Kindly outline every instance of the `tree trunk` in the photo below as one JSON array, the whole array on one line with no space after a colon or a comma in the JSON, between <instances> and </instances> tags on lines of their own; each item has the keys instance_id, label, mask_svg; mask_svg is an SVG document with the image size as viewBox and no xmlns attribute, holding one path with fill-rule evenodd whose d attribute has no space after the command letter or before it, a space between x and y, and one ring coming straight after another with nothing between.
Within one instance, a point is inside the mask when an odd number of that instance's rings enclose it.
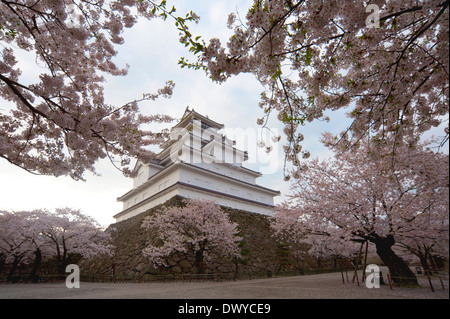
<instances>
[{"instance_id":1,"label":"tree trunk","mask_svg":"<svg viewBox=\"0 0 450 319\"><path fill-rule=\"evenodd\" d=\"M66 257L64 254L64 257L60 259L58 259L57 264L58 274L61 275L65 275L67 264L68 266L68 262Z\"/></svg>"},{"instance_id":2,"label":"tree trunk","mask_svg":"<svg viewBox=\"0 0 450 319\"><path fill-rule=\"evenodd\" d=\"M2 273L4 266L6 262L6 257L4 253L0 253L0 274Z\"/></svg>"},{"instance_id":3,"label":"tree trunk","mask_svg":"<svg viewBox=\"0 0 450 319\"><path fill-rule=\"evenodd\" d=\"M39 282L38 281L38 278L37 273L41 263L42 257L41 251L38 247L35 252L35 258L34 262L33 267L29 276L29 280L30 280L35 283Z\"/></svg>"},{"instance_id":4,"label":"tree trunk","mask_svg":"<svg viewBox=\"0 0 450 319\"><path fill-rule=\"evenodd\" d=\"M316 264L317 270L320 270L321 268L321 263L322 259L321 257L317 257L316 260Z\"/></svg>"},{"instance_id":5,"label":"tree trunk","mask_svg":"<svg viewBox=\"0 0 450 319\"><path fill-rule=\"evenodd\" d=\"M427 259L427 257L420 257L419 259L421 264L424 271L424 275L430 275L432 274Z\"/></svg>"},{"instance_id":6,"label":"tree trunk","mask_svg":"<svg viewBox=\"0 0 450 319\"><path fill-rule=\"evenodd\" d=\"M389 235L385 237L378 237L374 242L376 246L377 253L383 262L388 268L392 279L394 283L400 286L418 286L417 278L403 259L396 255L392 248L395 242L395 241L392 235Z\"/></svg>"},{"instance_id":7,"label":"tree trunk","mask_svg":"<svg viewBox=\"0 0 450 319\"><path fill-rule=\"evenodd\" d=\"M72 256L73 255L68 254L65 245L63 247L63 252L62 256L58 261L58 272L60 275L64 275L66 272L66 268L69 264L69 261Z\"/></svg>"},{"instance_id":8,"label":"tree trunk","mask_svg":"<svg viewBox=\"0 0 450 319\"><path fill-rule=\"evenodd\" d=\"M197 274L204 274L206 269L206 266L204 262L204 252L206 248L208 241L209 240L205 239L203 241L199 243L199 249L195 251L195 265L197 269Z\"/></svg>"},{"instance_id":9,"label":"tree trunk","mask_svg":"<svg viewBox=\"0 0 450 319\"><path fill-rule=\"evenodd\" d=\"M197 274L203 274L205 273L205 269L204 258L203 250L199 249L201 250L197 250L195 254L195 265L197 269Z\"/></svg>"},{"instance_id":10,"label":"tree trunk","mask_svg":"<svg viewBox=\"0 0 450 319\"><path fill-rule=\"evenodd\" d=\"M16 271L20 261L22 258L22 256L14 256L14 259L10 270L8 274L7 279L10 283L11 282L15 283L17 279L14 275Z\"/></svg>"},{"instance_id":11,"label":"tree trunk","mask_svg":"<svg viewBox=\"0 0 450 319\"><path fill-rule=\"evenodd\" d=\"M61 259L63 260L58 261L58 274L63 275L67 274L66 273L66 267L70 264L67 258Z\"/></svg>"},{"instance_id":12,"label":"tree trunk","mask_svg":"<svg viewBox=\"0 0 450 319\"><path fill-rule=\"evenodd\" d=\"M438 268L435 261L435 256L434 256L430 253L431 254L427 254L429 255L429 259L431 268L433 271L437 271L438 269Z\"/></svg>"},{"instance_id":13,"label":"tree trunk","mask_svg":"<svg viewBox=\"0 0 450 319\"><path fill-rule=\"evenodd\" d=\"M60 275L65 274L66 268L68 264L67 257L67 250L65 241L65 237L63 235L62 237L63 253L61 262L59 266L59 273L62 274Z\"/></svg>"}]
</instances>

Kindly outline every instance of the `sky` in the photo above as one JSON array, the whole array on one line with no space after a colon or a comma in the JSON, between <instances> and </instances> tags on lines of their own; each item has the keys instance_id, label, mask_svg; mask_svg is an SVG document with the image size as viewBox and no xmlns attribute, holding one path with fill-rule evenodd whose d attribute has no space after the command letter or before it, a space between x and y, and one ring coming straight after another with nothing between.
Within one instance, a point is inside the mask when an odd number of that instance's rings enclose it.
<instances>
[{"instance_id":1,"label":"sky","mask_svg":"<svg viewBox=\"0 0 450 319\"><path fill-rule=\"evenodd\" d=\"M120 66L129 65L129 71L127 77L107 77L104 85L106 102L118 106L141 97L143 93L154 92L169 80L176 82L173 96L169 99L161 99L140 103L140 111L145 114L167 114L180 119L186 106L224 125L231 132L248 129L256 132L260 128L255 121L264 114L258 105L260 94L263 88L253 75L243 74L232 78L220 85L212 82L203 71L181 69L177 63L181 56L189 57L187 49L178 42L179 37L173 21L156 19L149 21L142 19L131 29L127 29L124 35L125 43L117 48L119 53L113 61ZM87 173L85 182L75 181L68 177L39 176L33 175L9 163L5 159L0 159L0 210L28 210L42 208L52 209L60 207L76 208L96 219L100 224L107 226L114 222L113 216L122 210L122 204L115 199L132 189L132 180L123 176L108 160L99 161L96 166L99 176ZM197 0L195 1L176 1L177 12L181 15L192 10L200 16L199 23L191 27L192 33L201 35L203 39L218 37L224 44L233 32L226 27L228 13L237 12L244 16L252 1L233 0L221 1ZM269 158L263 156L264 152L256 147L257 141L242 144L238 139L237 147L246 149L249 153L249 163L244 166L264 173L263 177L257 179L258 184L281 191L282 195L276 198L275 202L279 203L284 200L290 185L283 180L283 159L282 144L276 145ZM322 123L310 125L303 133L305 137L304 149L310 150L313 157L326 158L332 154L319 143L320 133L327 130L337 133L345 129L348 123L343 113L332 113L330 124ZM20 60L22 69L39 71L31 57ZM282 133L281 124L274 116L268 125L273 131Z\"/></svg>"}]
</instances>

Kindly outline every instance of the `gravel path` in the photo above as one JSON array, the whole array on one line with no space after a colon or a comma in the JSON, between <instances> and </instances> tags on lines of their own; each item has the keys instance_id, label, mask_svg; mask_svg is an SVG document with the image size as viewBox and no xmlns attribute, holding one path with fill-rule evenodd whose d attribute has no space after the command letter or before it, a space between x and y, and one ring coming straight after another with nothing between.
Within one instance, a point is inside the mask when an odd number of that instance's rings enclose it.
<instances>
[{"instance_id":1,"label":"gravel path","mask_svg":"<svg viewBox=\"0 0 450 319\"><path fill-rule=\"evenodd\" d=\"M444 280L444 291L438 279L433 280L434 294L430 289L426 278L419 278L420 288L401 288L395 287L391 290L388 285L383 285L379 288L368 289L362 282L359 287L356 283L342 283L341 272L315 275L273 278L254 280L223 282L184 282L162 283L97 283L81 282L80 288L67 289L65 283L15 284L0 284L0 299L17 299L22 298L45 299L99 299L122 298L151 299L381 299L449 299L448 279Z\"/></svg>"}]
</instances>

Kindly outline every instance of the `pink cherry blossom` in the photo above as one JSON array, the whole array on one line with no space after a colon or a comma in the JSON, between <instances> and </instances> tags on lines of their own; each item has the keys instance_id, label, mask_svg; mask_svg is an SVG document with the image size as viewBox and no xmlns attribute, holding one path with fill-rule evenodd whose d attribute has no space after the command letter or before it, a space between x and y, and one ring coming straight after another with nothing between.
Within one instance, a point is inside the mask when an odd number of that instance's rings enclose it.
<instances>
[{"instance_id":1,"label":"pink cherry blossom","mask_svg":"<svg viewBox=\"0 0 450 319\"><path fill-rule=\"evenodd\" d=\"M184 201L185 207L175 207L165 208L160 212L156 213L145 218L142 227L148 231L153 232L159 240L155 239L155 242L151 244L143 250L143 255L153 262L159 265L167 265L167 257L176 252L182 252L186 254L193 254L195 257L195 266L199 274L205 272L204 258L209 259L212 255L223 258L228 257L237 257L239 252L238 245L240 238L238 235L237 224L230 221L229 218L221 208L212 201L207 200L189 199Z\"/></svg>"},{"instance_id":2,"label":"pink cherry blossom","mask_svg":"<svg viewBox=\"0 0 450 319\"><path fill-rule=\"evenodd\" d=\"M449 2L444 0L430 0L408 1L398 0L378 1L348 0L342 1L302 0L279 0L265 1L255 0L245 16L245 20L236 19L237 14L230 15L228 22L229 28L234 22L234 33L225 45L214 37L209 43L197 41L192 47L200 48L197 63L191 64L181 59L181 65L205 70L215 82L223 82L232 76L242 73L252 73L266 87L259 102L265 116L276 113L285 126L287 159L294 164L303 160L297 145L303 142L296 133L306 131L308 123L317 120L331 120L325 111L347 110L352 124L332 143L343 150L357 146L360 139L390 140L393 145L409 143L431 129L447 122L439 142L442 147L448 140L449 82ZM372 17L366 7L369 3L378 9L378 27L366 22ZM376 142L370 146L377 148Z\"/></svg>"},{"instance_id":3,"label":"pink cherry blossom","mask_svg":"<svg viewBox=\"0 0 450 319\"><path fill-rule=\"evenodd\" d=\"M98 159L107 158L128 176L131 172L127 159L136 157L147 159L153 155L147 146L161 143L167 136L167 132L153 132L144 130L142 126L153 122L160 123L173 121L171 117L162 115L143 116L139 113L138 102L145 100L155 100L158 96L170 97L174 84L168 80L165 87L156 93L147 93L141 98L122 105L109 105L105 102L103 88L104 75L126 76L128 66L117 66L112 59L117 53L116 46L124 41L122 34L125 28L131 28L137 20L137 14L149 19L162 16L156 10L164 9L164 3L158 4L148 1L130 0L126 1L46 0L36 0L0 1L0 41L2 45L0 55L0 98L15 105L10 112L2 111L0 115L0 157L32 173L52 175L68 175L75 179L83 179L85 171L95 172L94 165ZM16 53L27 51L35 54L35 61L43 70L36 81L29 83L34 76L17 64Z\"/></svg>"},{"instance_id":4,"label":"pink cherry blossom","mask_svg":"<svg viewBox=\"0 0 450 319\"><path fill-rule=\"evenodd\" d=\"M311 235L333 240L337 243L343 241L368 241L375 244L379 256L388 267L392 276L409 278L414 277L404 262L393 250L394 244L416 250L416 245L431 247L435 246L445 253L448 249L449 161L448 155L433 152L422 144L415 147L401 146L395 150L396 154L387 155L390 148L387 143L379 147L384 151L380 153L375 153L369 150L368 145L361 143L358 151L344 153L328 161L310 160L297 169L291 189L290 199L285 205L281 206L273 224L276 233L287 238L291 236L300 240Z\"/></svg>"},{"instance_id":5,"label":"pink cherry blossom","mask_svg":"<svg viewBox=\"0 0 450 319\"><path fill-rule=\"evenodd\" d=\"M38 251L41 256L48 259L54 257L57 262L58 271L63 274L66 266L77 256L89 258L95 255L111 254L113 249L110 234L101 229L100 225L92 218L83 214L78 210L67 208L60 208L53 212L43 209L16 212L0 211L0 256L5 256L5 262L11 265L10 276L12 276L17 266L21 263L28 263L32 261L34 252Z\"/></svg>"}]
</instances>

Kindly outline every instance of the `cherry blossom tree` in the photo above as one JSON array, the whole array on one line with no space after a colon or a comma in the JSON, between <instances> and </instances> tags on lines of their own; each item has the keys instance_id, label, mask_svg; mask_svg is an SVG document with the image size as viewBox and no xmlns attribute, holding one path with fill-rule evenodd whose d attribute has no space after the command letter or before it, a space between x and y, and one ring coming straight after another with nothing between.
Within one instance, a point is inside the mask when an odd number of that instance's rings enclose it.
<instances>
[{"instance_id":1,"label":"cherry blossom tree","mask_svg":"<svg viewBox=\"0 0 450 319\"><path fill-rule=\"evenodd\" d=\"M147 124L171 122L173 118L153 112L148 117L139 112L138 103L145 100L155 100L158 96L170 97L175 84L170 81L155 93L144 93L142 97L123 105L111 105L106 102L103 90L104 75L125 76L129 66L119 67L112 60L117 53L116 46L124 42L122 35L124 28L132 28L139 16L149 19L156 17L166 18L169 11L173 15L174 9L166 11L166 1L157 2L133 0L120 1L54 0L20 0L16 1L1 0L0 7L0 96L9 108L0 110L0 157L15 165L35 174L68 175L77 180L82 179L85 171L95 172L94 164L99 159L108 157L115 166L126 174L130 174L130 159L137 157L147 162L153 154L147 146L161 143L169 135L167 130L154 132L149 130ZM21 59L34 60L42 71L38 74L32 74L20 65ZM187 19L197 19L190 15Z\"/></svg>"},{"instance_id":2,"label":"cherry blossom tree","mask_svg":"<svg viewBox=\"0 0 450 319\"><path fill-rule=\"evenodd\" d=\"M441 243L433 240L418 240L420 241L414 240L404 241L398 244L397 246L400 252L400 254L409 255L409 257L416 257L416 261L418 259L424 271L424 275L431 275L431 268L429 263L429 259L433 258L433 256L437 256L445 258L449 257L448 256L448 235L447 238L444 238Z\"/></svg>"},{"instance_id":3,"label":"cherry blossom tree","mask_svg":"<svg viewBox=\"0 0 450 319\"><path fill-rule=\"evenodd\" d=\"M326 228L320 230L317 226L313 232L308 231L303 223L293 220L292 208L287 203L283 203L277 206L276 213L271 219L271 228L273 229L276 240L281 242L288 243L291 249L291 252L298 264L305 259L306 253L316 259L317 270L321 268L321 261L326 258L332 258L335 262L339 258L345 258L350 259L355 256L358 250L358 243L333 235L336 228L326 224L320 225Z\"/></svg>"},{"instance_id":4,"label":"cherry blossom tree","mask_svg":"<svg viewBox=\"0 0 450 319\"><path fill-rule=\"evenodd\" d=\"M12 281L14 275L20 263L28 258L30 258L34 247L32 241L29 240L30 236L29 228L31 225L29 220L27 217L29 216L28 212L18 212L14 214L9 212L0 212L0 253L4 256L3 261L5 263L10 263L11 267L7 277L8 281Z\"/></svg>"},{"instance_id":5,"label":"cherry blossom tree","mask_svg":"<svg viewBox=\"0 0 450 319\"><path fill-rule=\"evenodd\" d=\"M294 260L298 269L300 269L305 260L306 254L308 250L305 243L305 238L307 235L300 223L292 222L291 209L285 202L277 206L277 212L270 220L271 229L273 230L273 236L277 242L289 245L290 253Z\"/></svg>"},{"instance_id":6,"label":"cherry blossom tree","mask_svg":"<svg viewBox=\"0 0 450 319\"><path fill-rule=\"evenodd\" d=\"M70 208L58 208L55 212L43 211L40 222L40 234L48 240L53 248L53 255L56 256L59 273L64 273L67 265L77 256L88 258L98 255L107 254L111 255L114 247L111 244L111 237L109 233L102 230L101 227L93 218L82 213L78 210Z\"/></svg>"},{"instance_id":7,"label":"cherry blossom tree","mask_svg":"<svg viewBox=\"0 0 450 319\"><path fill-rule=\"evenodd\" d=\"M5 256L4 263L10 263L11 267L8 276L8 280L12 280L15 272L20 264L28 264L33 263L32 269L29 275L29 279L33 281L37 281L37 273L41 264L43 257L48 257L53 255L53 250L49 242L42 234L42 222L45 218L46 214L44 210L34 210L30 211L0 211L0 252Z\"/></svg>"},{"instance_id":8,"label":"cherry blossom tree","mask_svg":"<svg viewBox=\"0 0 450 319\"><path fill-rule=\"evenodd\" d=\"M437 203L433 203L430 213L426 215L418 216L415 222L417 226L413 233L403 235L399 240L398 245L403 251L411 254L418 258L426 274L430 273L431 269L428 260L434 256L438 256L448 258L449 252L449 219L448 212L449 214L448 192L446 197L445 193L440 199L443 201Z\"/></svg>"},{"instance_id":9,"label":"cherry blossom tree","mask_svg":"<svg viewBox=\"0 0 450 319\"><path fill-rule=\"evenodd\" d=\"M64 273L67 265L77 255L89 258L95 255L111 253L113 248L110 243L110 235L101 229L100 225L96 221L77 210L63 207L52 212L44 209L29 211L10 212L6 211L0 212L0 250L6 257L5 262L11 264L10 272L8 277L12 277L20 262L34 262L29 279L35 279L41 260L45 257L49 258L55 256L57 261L59 273Z\"/></svg>"},{"instance_id":10,"label":"cherry blossom tree","mask_svg":"<svg viewBox=\"0 0 450 319\"><path fill-rule=\"evenodd\" d=\"M290 197L292 208L282 216L286 225L292 224L303 229L303 233L328 235L336 239L369 241L375 244L377 253L390 272L395 281L401 284L416 284L415 276L403 260L393 250L394 245L412 238L423 243L436 237L436 233L448 234L449 159L448 155L433 152L429 149L404 146L397 148L396 161L392 163L392 156L381 153L370 152L367 145L362 144L356 152L342 154L333 159L321 162L317 159L309 161L306 168L292 172L295 179L292 185ZM386 143L384 148L391 149Z\"/></svg>"},{"instance_id":11,"label":"cherry blossom tree","mask_svg":"<svg viewBox=\"0 0 450 319\"><path fill-rule=\"evenodd\" d=\"M49 242L42 236L40 227L42 218L45 214L43 210L34 210L32 211L28 211L14 212L15 217L21 221L21 223L25 223L22 228L21 232L23 237L31 244L33 248L30 254L30 252L27 254L34 256L29 258L29 259L33 258L33 265L30 273L28 279L34 282L37 282L38 278L37 274L39 270L42 260L46 256L52 256L52 250ZM16 227L14 231L18 231Z\"/></svg>"},{"instance_id":12,"label":"cherry blossom tree","mask_svg":"<svg viewBox=\"0 0 450 319\"><path fill-rule=\"evenodd\" d=\"M195 257L195 267L200 274L205 272L205 258L209 259L212 255L225 257L228 256L235 257L239 255L238 241L241 239L238 235L237 224L232 222L222 209L212 201L195 199L188 199L183 201L186 206L165 208L161 211L145 218L143 222L142 227L148 231L156 233L161 242L150 245L143 250L143 255L149 258L153 262L159 265L167 265L166 258L175 252L181 252L186 254L193 253Z\"/></svg>"},{"instance_id":13,"label":"cherry blossom tree","mask_svg":"<svg viewBox=\"0 0 450 319\"><path fill-rule=\"evenodd\" d=\"M448 141L449 83L449 0L424 0L412 1L396 0L376 1L352 0L338 1L304 0L255 0L246 14L233 13L229 15L228 25L234 32L225 45L214 37L208 43L192 36L185 36L180 39L193 51L197 53L197 61L180 60L181 66L205 70L212 80L221 83L232 76L242 73L252 73L266 88L261 94L260 106L263 112L257 123L264 126L273 112L283 124L287 140L285 147L288 160L295 164L310 156L309 150L302 150L303 126L315 120L330 121L330 111L346 110L351 122L347 130L337 137L333 143L345 150L353 146L363 138L372 138L376 140L390 140L393 148L404 142L410 143L423 133L447 121L439 145L443 145Z\"/></svg>"}]
</instances>

